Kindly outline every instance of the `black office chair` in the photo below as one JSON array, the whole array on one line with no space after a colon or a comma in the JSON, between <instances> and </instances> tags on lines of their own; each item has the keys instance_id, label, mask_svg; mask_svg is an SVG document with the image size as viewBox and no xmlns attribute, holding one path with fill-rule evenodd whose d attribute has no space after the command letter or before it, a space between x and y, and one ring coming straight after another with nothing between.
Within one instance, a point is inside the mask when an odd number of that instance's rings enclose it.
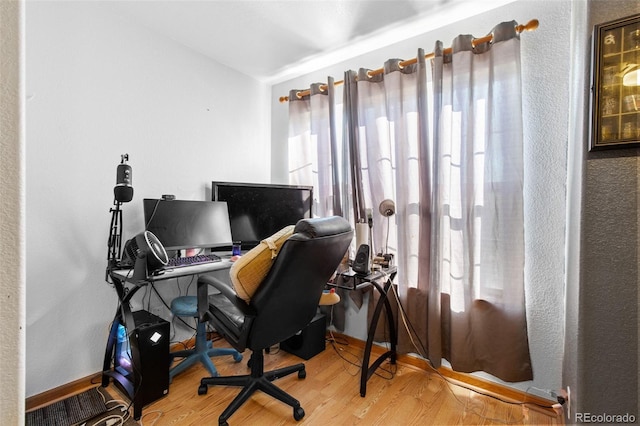
<instances>
[{"instance_id":1,"label":"black office chair","mask_svg":"<svg viewBox=\"0 0 640 426\"><path fill-rule=\"evenodd\" d=\"M252 374L232 377L210 377L202 379L198 391L200 395L206 394L209 385L222 385L243 387L241 391L219 417L219 425L228 425L227 420L256 390L260 390L293 407L293 417L299 421L306 414L298 401L271 382L277 379L296 372L301 380L306 376L305 367L302 363L264 373L264 350L289 338L307 326L315 315L322 292L349 247L353 233L348 221L336 216L326 218L305 219L298 222L293 233L283 244L278 255L269 271L248 303L238 297L230 286L210 276L203 276L198 279L217 288L221 293L209 296L210 306L209 318L218 332L238 351L252 350L249 366Z\"/></svg>"}]
</instances>

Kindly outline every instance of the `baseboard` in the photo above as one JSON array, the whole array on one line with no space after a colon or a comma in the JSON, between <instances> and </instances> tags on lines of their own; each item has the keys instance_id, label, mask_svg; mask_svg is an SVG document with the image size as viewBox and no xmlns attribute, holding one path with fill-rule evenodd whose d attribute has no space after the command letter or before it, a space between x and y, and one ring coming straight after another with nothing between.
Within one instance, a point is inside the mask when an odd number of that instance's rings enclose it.
<instances>
[{"instance_id":1,"label":"baseboard","mask_svg":"<svg viewBox=\"0 0 640 426\"><path fill-rule=\"evenodd\" d=\"M52 403L101 384L102 373L98 372L89 376L84 377L69 383L64 384L60 386L30 397L26 398L25 403L25 411L30 411ZM170 347L170 351L182 350L186 347L191 347L195 346L195 336L183 342L174 344ZM218 333L208 333L208 339L219 339Z\"/></svg>"},{"instance_id":2,"label":"baseboard","mask_svg":"<svg viewBox=\"0 0 640 426\"><path fill-rule=\"evenodd\" d=\"M101 383L101 373L96 373L60 386L33 396L26 398L25 403L25 411L30 411L55 402L75 394L79 393L96 386Z\"/></svg>"},{"instance_id":3,"label":"baseboard","mask_svg":"<svg viewBox=\"0 0 640 426\"><path fill-rule=\"evenodd\" d=\"M440 367L436 371L449 381L454 384L463 386L483 394L498 398L505 401L516 403L525 403L528 408L556 417L558 414L551 406L558 402L534 395L494 382L465 373L456 372L447 367ZM396 357L398 362L418 368L425 371L435 371L428 361L413 355L400 354ZM366 342L344 334L333 332L333 336L346 341L351 345L360 349L364 349ZM388 348L375 344L372 347L372 355L378 356L385 352Z\"/></svg>"}]
</instances>

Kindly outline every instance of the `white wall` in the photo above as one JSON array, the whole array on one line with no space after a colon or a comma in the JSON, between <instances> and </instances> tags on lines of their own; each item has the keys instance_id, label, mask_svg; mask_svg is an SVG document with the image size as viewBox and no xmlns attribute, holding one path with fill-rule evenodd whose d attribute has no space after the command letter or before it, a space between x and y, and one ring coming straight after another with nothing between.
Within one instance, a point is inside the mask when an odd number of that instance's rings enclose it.
<instances>
[{"instance_id":1,"label":"white wall","mask_svg":"<svg viewBox=\"0 0 640 426\"><path fill-rule=\"evenodd\" d=\"M525 234L527 258L525 267L528 329L534 376L533 382L518 383L515 387L537 393L529 387L558 390L561 386L563 348L564 288L564 256L567 129L568 124L570 52L569 35L571 7L568 1L521 0L464 20L439 16L424 34L274 86L272 92L272 153L287 151L287 105L278 103L279 96L288 95L290 89L306 89L313 82L324 82L329 74L337 80L342 80L344 71L361 67L380 68L388 58L414 58L418 48L423 47L427 53L432 51L436 40L441 39L447 47L459 33L484 36L499 22L515 20L522 25L535 18L539 19L540 27L535 31L522 34L523 103L525 122ZM281 156L272 160L272 179L286 181L287 177L286 165ZM364 328L360 323L355 329L351 323L346 326L360 338ZM361 315L350 315L347 321L361 319Z\"/></svg>"},{"instance_id":2,"label":"white wall","mask_svg":"<svg viewBox=\"0 0 640 426\"><path fill-rule=\"evenodd\" d=\"M270 180L269 109L266 86L181 46L104 11L95 2L28 2L26 6L26 270L26 397L101 371L108 327L117 306L116 292L104 281L110 218L117 165L121 154L128 153L133 171L134 200L123 205L125 240L143 229L142 199L172 194L181 199L210 199L211 180L232 180L266 182Z\"/></svg>"}]
</instances>

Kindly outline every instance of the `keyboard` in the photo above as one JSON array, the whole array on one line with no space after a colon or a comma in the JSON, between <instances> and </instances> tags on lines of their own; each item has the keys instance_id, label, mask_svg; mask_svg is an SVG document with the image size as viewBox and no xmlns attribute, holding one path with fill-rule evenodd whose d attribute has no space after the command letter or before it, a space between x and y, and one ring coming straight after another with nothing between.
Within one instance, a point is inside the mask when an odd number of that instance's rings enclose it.
<instances>
[{"instance_id":1,"label":"keyboard","mask_svg":"<svg viewBox=\"0 0 640 426\"><path fill-rule=\"evenodd\" d=\"M170 269L191 266L202 264L212 263L221 261L220 257L214 254L200 254L200 255L181 257L170 258L168 264L162 268L165 269Z\"/></svg>"}]
</instances>

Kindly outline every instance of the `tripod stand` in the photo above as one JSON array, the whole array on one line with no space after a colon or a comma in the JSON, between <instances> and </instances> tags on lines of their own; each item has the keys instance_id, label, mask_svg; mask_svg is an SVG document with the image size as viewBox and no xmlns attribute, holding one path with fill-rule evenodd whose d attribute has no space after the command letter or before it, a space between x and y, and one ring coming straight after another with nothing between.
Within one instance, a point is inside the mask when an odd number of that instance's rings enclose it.
<instances>
[{"instance_id":1,"label":"tripod stand","mask_svg":"<svg viewBox=\"0 0 640 426\"><path fill-rule=\"evenodd\" d=\"M110 212L112 213L110 231L108 242L108 248L106 276L105 280L109 281L111 271L117 267L121 258L122 242L122 217L121 202L114 199L115 208L111 207Z\"/></svg>"}]
</instances>

